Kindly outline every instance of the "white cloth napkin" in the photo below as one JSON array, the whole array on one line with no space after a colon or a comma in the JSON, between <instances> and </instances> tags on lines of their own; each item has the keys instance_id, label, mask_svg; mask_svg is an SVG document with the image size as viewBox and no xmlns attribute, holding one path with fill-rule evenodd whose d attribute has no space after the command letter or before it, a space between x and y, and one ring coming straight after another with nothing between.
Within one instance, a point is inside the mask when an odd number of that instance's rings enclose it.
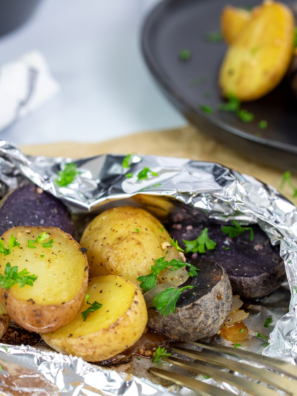
<instances>
[{"instance_id":1,"label":"white cloth napkin","mask_svg":"<svg viewBox=\"0 0 297 396\"><path fill-rule=\"evenodd\" d=\"M5 64L0 67L0 131L18 119L28 114L40 106L57 93L60 89L58 83L54 80L49 71L44 57L38 51L33 51L26 54L16 61Z\"/></svg>"}]
</instances>

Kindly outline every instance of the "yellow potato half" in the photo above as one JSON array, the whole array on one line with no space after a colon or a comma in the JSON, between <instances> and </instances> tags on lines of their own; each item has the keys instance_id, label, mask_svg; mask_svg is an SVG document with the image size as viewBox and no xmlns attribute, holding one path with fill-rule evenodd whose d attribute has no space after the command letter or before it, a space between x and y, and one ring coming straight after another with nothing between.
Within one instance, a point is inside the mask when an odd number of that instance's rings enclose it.
<instances>
[{"instance_id":1,"label":"yellow potato half","mask_svg":"<svg viewBox=\"0 0 297 396\"><path fill-rule=\"evenodd\" d=\"M227 96L231 94L243 101L251 101L259 98L266 94L276 87L284 76L291 62L293 51L293 42L294 20L292 13L285 5L277 2L266 2L260 7L258 7L252 18L243 29L233 44L229 48L220 70L219 83L223 96Z\"/></svg>"},{"instance_id":2,"label":"yellow potato half","mask_svg":"<svg viewBox=\"0 0 297 396\"><path fill-rule=\"evenodd\" d=\"M252 18L252 13L246 10L229 6L225 6L221 15L221 31L225 41L230 45L234 43L237 38L242 30Z\"/></svg>"},{"instance_id":3,"label":"yellow potato half","mask_svg":"<svg viewBox=\"0 0 297 396\"><path fill-rule=\"evenodd\" d=\"M86 255L82 252L79 244L68 234L55 227L20 227L11 229L3 234L2 239L7 248L11 235L15 237L21 247L13 247L10 254L0 256L0 272L3 276L8 262L12 267L16 266L19 272L25 269L31 274L38 277L33 286L27 285L21 288L19 282L7 290L3 288L0 289L0 295L1 301L11 318L21 326L30 331L41 333L55 330L71 322L79 312L85 297L88 281L88 265ZM30 248L27 240L35 240L44 232L51 236L43 242L53 239L52 247L43 247L42 243L34 243L35 248Z\"/></svg>"},{"instance_id":4,"label":"yellow potato half","mask_svg":"<svg viewBox=\"0 0 297 396\"><path fill-rule=\"evenodd\" d=\"M138 208L125 206L110 209L97 216L89 225L86 229L81 240L81 246L88 249L87 253L90 270L90 277L112 274L117 275L121 275L132 282L137 286L141 283L136 279L143 275L148 275L151 271L151 266L155 264L154 260L164 256L167 250L171 252L167 257L178 259L179 257L177 250L173 247L163 249L164 243L170 245L170 238L168 233L157 219L145 210Z\"/></svg>"},{"instance_id":5,"label":"yellow potato half","mask_svg":"<svg viewBox=\"0 0 297 396\"><path fill-rule=\"evenodd\" d=\"M76 356L92 362L106 360L120 353L134 344L140 338L144 331L147 323L147 308L143 297L140 291L129 281L120 276L109 275L94 278L90 281L87 292L90 297L88 302L84 303L81 312L85 311L96 301L103 306L98 310L89 314L85 322L80 314L68 325L52 333L43 334L42 337L47 344L59 352Z\"/></svg>"}]
</instances>

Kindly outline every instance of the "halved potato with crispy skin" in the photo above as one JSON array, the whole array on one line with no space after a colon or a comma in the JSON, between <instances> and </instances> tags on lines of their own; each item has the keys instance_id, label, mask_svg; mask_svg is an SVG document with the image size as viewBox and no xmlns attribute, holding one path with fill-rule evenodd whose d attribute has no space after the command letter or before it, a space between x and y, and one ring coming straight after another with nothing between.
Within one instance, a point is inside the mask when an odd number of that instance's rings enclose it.
<instances>
[{"instance_id":1,"label":"halved potato with crispy skin","mask_svg":"<svg viewBox=\"0 0 297 396\"><path fill-rule=\"evenodd\" d=\"M229 45L233 44L239 35L242 30L250 20L252 17L252 13L246 10L229 6L225 6L221 15L221 29L224 39Z\"/></svg>"},{"instance_id":2,"label":"halved potato with crispy skin","mask_svg":"<svg viewBox=\"0 0 297 396\"><path fill-rule=\"evenodd\" d=\"M88 301L84 303L81 312L86 311L95 301L103 306L96 311L90 313L84 322L81 313L68 325L52 333L43 334L42 337L47 344L59 352L67 354L71 354L92 362L106 360L120 353L131 346L140 338L144 331L147 323L147 309L144 299L140 290L129 281L120 276L107 275L94 278L90 281L87 292L90 297Z\"/></svg>"},{"instance_id":3,"label":"halved potato with crispy skin","mask_svg":"<svg viewBox=\"0 0 297 396\"><path fill-rule=\"evenodd\" d=\"M0 339L5 334L9 326L10 322L10 318L7 313L7 312L2 304L0 302Z\"/></svg>"},{"instance_id":4,"label":"halved potato with crispy skin","mask_svg":"<svg viewBox=\"0 0 297 396\"><path fill-rule=\"evenodd\" d=\"M20 226L11 229L3 234L2 238L4 246L8 246L10 237L14 236L20 245L12 248L9 255L0 254L0 274L4 275L5 268L9 262L12 267L17 266L19 272L25 269L32 275L39 276L32 286L28 285L21 287L19 282L7 290L3 288L0 289L0 299L11 318L21 326L30 331L41 333L55 330L71 322L79 312L84 300L87 288L88 278L88 265L86 256L78 243L68 234L55 227L29 227ZM28 240L36 240L43 232L50 235L42 242L28 244ZM53 238L52 247L44 247L43 243L49 242Z\"/></svg>"},{"instance_id":5,"label":"halved potato with crispy skin","mask_svg":"<svg viewBox=\"0 0 297 396\"><path fill-rule=\"evenodd\" d=\"M284 76L291 62L293 51L293 43L294 19L291 11L283 4L276 2L266 2L262 6L258 7L252 18L242 30L235 42L229 48L220 70L219 83L223 96L232 95L243 101L251 101L259 98L266 94L276 87Z\"/></svg>"}]
</instances>

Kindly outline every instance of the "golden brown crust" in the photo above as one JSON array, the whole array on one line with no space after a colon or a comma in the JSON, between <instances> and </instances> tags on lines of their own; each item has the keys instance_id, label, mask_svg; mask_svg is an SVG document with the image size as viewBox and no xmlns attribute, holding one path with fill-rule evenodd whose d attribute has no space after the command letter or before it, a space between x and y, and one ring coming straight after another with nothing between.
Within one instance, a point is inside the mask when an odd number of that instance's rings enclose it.
<instances>
[{"instance_id":1,"label":"golden brown crust","mask_svg":"<svg viewBox=\"0 0 297 396\"><path fill-rule=\"evenodd\" d=\"M1 339L6 332L9 326L10 322L10 318L7 314L3 314L0 318L0 337Z\"/></svg>"},{"instance_id":2,"label":"golden brown crust","mask_svg":"<svg viewBox=\"0 0 297 396\"><path fill-rule=\"evenodd\" d=\"M81 309L86 293L88 285L88 263L86 255L82 252L85 259L85 278L78 294L72 301L64 303L60 305L43 305L35 303L33 299L26 301L16 299L10 290L0 288L0 299L8 314L13 320L21 326L30 331L41 333L52 332L69 323L74 319ZM54 232L64 232L55 227L33 227L41 232L51 233ZM80 249L80 245L74 240L70 234L64 233L76 244L78 249ZM23 226L13 228L17 236L18 233L18 229L23 230ZM5 236L6 232L2 235Z\"/></svg>"}]
</instances>

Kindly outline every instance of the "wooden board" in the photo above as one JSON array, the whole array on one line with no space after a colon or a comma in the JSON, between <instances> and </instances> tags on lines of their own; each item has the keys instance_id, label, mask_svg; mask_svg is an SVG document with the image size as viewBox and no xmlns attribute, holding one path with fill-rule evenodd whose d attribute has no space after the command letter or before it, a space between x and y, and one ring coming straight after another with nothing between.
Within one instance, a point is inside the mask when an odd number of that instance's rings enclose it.
<instances>
[{"instance_id":1,"label":"wooden board","mask_svg":"<svg viewBox=\"0 0 297 396\"><path fill-rule=\"evenodd\" d=\"M125 154L129 153L146 154L151 154L163 156L189 158L197 160L216 162L257 178L278 189L282 180L283 172L275 168L262 165L251 161L239 155L234 151L224 146L198 131L193 126L187 126L183 128L170 130L139 133L104 142L98 143L65 142L42 145L26 146L21 147L25 154L37 155L70 157L74 159L101 154L112 153ZM281 192L297 205L297 198L293 198L293 191L286 185ZM292 178L295 185L297 186L297 176Z\"/></svg>"}]
</instances>

